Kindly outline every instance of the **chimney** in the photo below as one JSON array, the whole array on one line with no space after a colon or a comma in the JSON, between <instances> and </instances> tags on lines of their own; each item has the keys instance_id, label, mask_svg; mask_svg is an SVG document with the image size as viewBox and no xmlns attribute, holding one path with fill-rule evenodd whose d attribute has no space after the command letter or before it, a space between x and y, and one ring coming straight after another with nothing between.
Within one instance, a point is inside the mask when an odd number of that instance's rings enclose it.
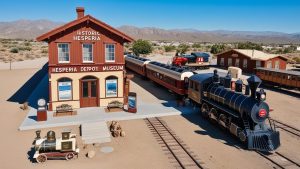
<instances>
[{"instance_id":1,"label":"chimney","mask_svg":"<svg viewBox=\"0 0 300 169\"><path fill-rule=\"evenodd\" d=\"M84 17L84 8L82 7L77 7L76 9L77 15L77 19L79 19L83 17Z\"/></svg>"}]
</instances>

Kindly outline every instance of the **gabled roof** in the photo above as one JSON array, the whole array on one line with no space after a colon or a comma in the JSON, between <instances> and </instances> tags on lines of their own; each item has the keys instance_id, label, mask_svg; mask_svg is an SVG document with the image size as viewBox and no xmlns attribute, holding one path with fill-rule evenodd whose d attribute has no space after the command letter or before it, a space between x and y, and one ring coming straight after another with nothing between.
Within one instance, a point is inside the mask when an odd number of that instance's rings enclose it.
<instances>
[{"instance_id":1,"label":"gabled roof","mask_svg":"<svg viewBox=\"0 0 300 169\"><path fill-rule=\"evenodd\" d=\"M256 50L248 49L233 49L217 54L217 56L224 53L231 51L235 51L236 52L244 55L248 57L253 60L260 60L265 61L276 57L280 57L284 59L285 60L286 60L288 59L284 57L276 54L271 54Z\"/></svg>"},{"instance_id":2,"label":"gabled roof","mask_svg":"<svg viewBox=\"0 0 300 169\"><path fill-rule=\"evenodd\" d=\"M48 41L50 37L59 33L67 29L77 25L84 22L89 21L90 21L98 25L121 37L126 41L124 42L130 42L134 41L134 39L120 31L99 20L89 15L87 15L85 16L70 22L64 25L50 31L36 38L38 42L39 41Z\"/></svg>"}]
</instances>

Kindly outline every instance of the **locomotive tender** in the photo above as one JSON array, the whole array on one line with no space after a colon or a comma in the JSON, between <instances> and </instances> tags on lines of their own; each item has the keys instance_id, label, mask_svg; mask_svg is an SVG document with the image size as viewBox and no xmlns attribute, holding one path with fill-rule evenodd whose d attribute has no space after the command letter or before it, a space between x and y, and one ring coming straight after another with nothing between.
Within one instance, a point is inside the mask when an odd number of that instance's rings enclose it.
<instances>
[{"instance_id":1,"label":"locomotive tender","mask_svg":"<svg viewBox=\"0 0 300 169\"><path fill-rule=\"evenodd\" d=\"M77 156L79 152L79 149L76 144L76 134L70 134L70 132L62 132L62 137L56 139L54 131L49 131L47 134L46 138L40 138L39 134L37 132L37 138L35 141L35 153L33 157L38 163L42 163L47 161L47 159L51 159L62 158L68 160L70 160Z\"/></svg>"},{"instance_id":2,"label":"locomotive tender","mask_svg":"<svg viewBox=\"0 0 300 169\"><path fill-rule=\"evenodd\" d=\"M224 78L220 78L216 70L212 73L202 74L195 74L187 70L164 64L135 56L129 55L125 56L126 64L126 68L130 69L144 77L148 77L150 79L172 91L182 98L188 97L190 101L201 108L201 112L203 116L217 123L222 127L237 137L250 149L262 151L272 151L276 149L280 146L279 132L272 128L270 121L270 126L266 125L266 121L269 117L269 105L265 102L266 94L261 88L258 92L257 90L262 81L258 77L254 75L247 79L248 83L246 87L245 93L243 93L243 83L240 79L235 82L235 91L231 90L232 79L229 74Z\"/></svg>"}]
</instances>

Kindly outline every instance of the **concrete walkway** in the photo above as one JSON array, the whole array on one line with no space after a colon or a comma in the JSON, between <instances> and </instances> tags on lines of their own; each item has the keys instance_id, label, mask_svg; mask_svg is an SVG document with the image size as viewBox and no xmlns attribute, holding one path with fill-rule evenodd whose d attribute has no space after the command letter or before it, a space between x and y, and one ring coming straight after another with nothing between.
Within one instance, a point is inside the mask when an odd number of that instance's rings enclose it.
<instances>
[{"instance_id":1,"label":"concrete walkway","mask_svg":"<svg viewBox=\"0 0 300 169\"><path fill-rule=\"evenodd\" d=\"M59 127L75 125L80 125L84 123L107 121L118 120L122 120L141 119L151 117L155 117L173 115L187 114L199 112L200 111L189 106L183 107L177 107L175 100L170 102L158 103L157 104L140 102L137 107L138 110L137 113L130 113L122 111L123 112L110 112L106 113L103 107L82 108L77 110L77 115L71 116L53 117L53 112L49 111L47 114L48 116L48 120L43 122L36 122L36 109L32 108L30 110L26 117L19 128L19 130L28 130L46 128L55 127Z\"/></svg>"}]
</instances>

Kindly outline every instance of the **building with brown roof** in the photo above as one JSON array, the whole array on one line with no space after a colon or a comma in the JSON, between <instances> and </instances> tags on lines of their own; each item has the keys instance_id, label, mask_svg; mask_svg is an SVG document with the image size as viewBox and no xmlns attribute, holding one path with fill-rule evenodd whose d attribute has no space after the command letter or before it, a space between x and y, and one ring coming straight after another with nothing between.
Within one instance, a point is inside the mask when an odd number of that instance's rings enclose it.
<instances>
[{"instance_id":1,"label":"building with brown roof","mask_svg":"<svg viewBox=\"0 0 300 169\"><path fill-rule=\"evenodd\" d=\"M40 41L48 42L49 49L49 110L55 110L60 104L68 104L75 108L101 106L107 106L108 103L115 100L123 102L125 95L125 77L123 47L124 43L133 41L133 39L118 30L95 18L89 15L84 15L84 8L80 7L76 9L77 15L77 19L66 24L42 35L36 38Z\"/></svg>"},{"instance_id":2,"label":"building with brown roof","mask_svg":"<svg viewBox=\"0 0 300 169\"><path fill-rule=\"evenodd\" d=\"M256 50L244 49L232 49L227 51L217 54L217 64L219 67L226 68L226 70L229 66L233 66L241 68L244 72L250 73L254 73L255 68L259 67L272 68L285 70L286 68L287 58L280 56L281 55L271 54L265 53L261 51Z\"/></svg>"}]
</instances>

